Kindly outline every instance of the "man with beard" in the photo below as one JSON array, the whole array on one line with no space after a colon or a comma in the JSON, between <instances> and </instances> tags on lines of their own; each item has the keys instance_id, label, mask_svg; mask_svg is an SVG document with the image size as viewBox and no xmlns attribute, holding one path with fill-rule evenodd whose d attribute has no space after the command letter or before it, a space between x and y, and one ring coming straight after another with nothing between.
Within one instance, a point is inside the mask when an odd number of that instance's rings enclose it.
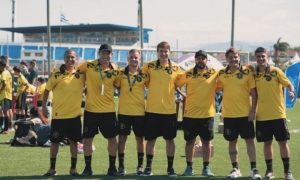
<instances>
[{"instance_id":1,"label":"man with beard","mask_svg":"<svg viewBox=\"0 0 300 180\"><path fill-rule=\"evenodd\" d=\"M195 53L195 67L187 71L183 74L178 76L178 81L176 82L179 87L186 85L186 103L182 126L184 131L184 138L186 141L185 151L186 155L186 160L187 166L182 176L192 176L194 172L192 167L193 163L194 149L196 137L199 135L202 143L203 153L203 163L202 176L211 176L215 175L211 171L209 165L211 154L211 145L210 141L214 138L213 133L215 110L215 95L216 85L218 74L216 70L207 67L207 52L200 50Z\"/></svg>"},{"instance_id":2,"label":"man with beard","mask_svg":"<svg viewBox=\"0 0 300 180\"><path fill-rule=\"evenodd\" d=\"M264 142L264 152L265 160L267 168L264 179L273 179L274 177L272 163L273 155L272 142L274 136L279 145L280 153L282 160L284 168L284 178L287 180L292 180L294 179L290 170L290 152L289 147L287 142L290 138L290 134L287 127L286 114L284 103L284 97L283 88L287 87L290 99L291 98L292 100L295 96L294 88L290 81L280 69L276 67L271 66L267 63L268 59L267 50L264 48L260 47L255 50L255 55L257 63L257 66L255 74L255 79L258 97L258 105L256 120L256 136L258 142Z\"/></svg>"},{"instance_id":3,"label":"man with beard","mask_svg":"<svg viewBox=\"0 0 300 180\"><path fill-rule=\"evenodd\" d=\"M240 55L237 49L231 48L226 51L226 59L228 64L225 69L220 70L219 74L218 87L223 90L224 96L223 94L222 115L224 118L224 137L229 143L229 154L233 169L229 174L227 178L237 178L242 176L238 164L238 145L237 143L239 134L243 140L244 138L246 143L247 151L250 162L251 169L250 170L250 177L253 179L262 179L258 172L256 168L256 148L254 142L255 133L254 130L254 122L256 110L257 96L255 87L255 83L252 71L248 67L240 65Z\"/></svg>"}]
</instances>

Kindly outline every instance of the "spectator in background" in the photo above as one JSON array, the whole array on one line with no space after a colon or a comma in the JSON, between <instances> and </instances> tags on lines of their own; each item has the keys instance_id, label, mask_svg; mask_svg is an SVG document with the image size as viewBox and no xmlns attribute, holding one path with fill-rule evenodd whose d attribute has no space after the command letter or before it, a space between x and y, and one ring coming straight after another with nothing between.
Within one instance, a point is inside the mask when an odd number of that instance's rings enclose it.
<instances>
[{"instance_id":1,"label":"spectator in background","mask_svg":"<svg viewBox=\"0 0 300 180\"><path fill-rule=\"evenodd\" d=\"M293 176L290 170L290 152L288 142L287 142L290 138L290 134L288 130L286 118L286 111L284 101L284 97L283 88L287 87L289 95L291 99L295 98L295 94L294 87L286 76L281 69L269 65L268 60L267 49L260 47L255 50L255 55L257 63L257 66L255 74L255 79L258 97L258 106L256 118L256 137L258 142L264 142L264 155L267 168L264 179L273 179L274 177L272 162L273 158L273 150L272 146L273 136L274 136L279 145L280 153L284 168L284 180L294 180Z\"/></svg>"},{"instance_id":2,"label":"spectator in background","mask_svg":"<svg viewBox=\"0 0 300 180\"><path fill-rule=\"evenodd\" d=\"M12 108L12 77L9 71L7 70L6 69L6 65L4 61L0 61L0 74L1 72L0 81L0 98L1 110L3 114L3 115L1 118L2 122L3 122L4 122L4 126L2 130L1 128L1 133L7 133L10 128L12 128L12 117L10 112ZM2 123L0 125L2 126Z\"/></svg>"},{"instance_id":3,"label":"spectator in background","mask_svg":"<svg viewBox=\"0 0 300 180\"><path fill-rule=\"evenodd\" d=\"M42 103L45 91L46 85L45 79L41 77L40 76L37 80L36 94L37 96L37 109L39 116L40 117L44 124L48 124L49 123L48 120L47 116L44 116L42 112Z\"/></svg>"},{"instance_id":4,"label":"spectator in background","mask_svg":"<svg viewBox=\"0 0 300 180\"><path fill-rule=\"evenodd\" d=\"M21 72L26 79L28 80L29 74L28 67L28 63L27 65L26 61L22 60L20 63L20 68Z\"/></svg>"},{"instance_id":5,"label":"spectator in background","mask_svg":"<svg viewBox=\"0 0 300 180\"><path fill-rule=\"evenodd\" d=\"M54 71L50 77L49 81L47 83L46 88L43 99L42 107L44 115L47 116L48 113L47 104L49 93L51 90L53 93L53 103L52 110L51 131L50 138L51 142L50 153L50 167L48 171L43 176L52 176L56 175L56 159L58 152L59 148L59 144L64 138L68 138L70 145L71 160L70 175L74 176L78 175L76 168L77 162L77 144L82 138L82 129L80 115L81 117L81 106L83 89L85 80L85 76L76 70L75 66L77 61L77 56L75 51L69 49L65 51L64 58L65 65L58 71Z\"/></svg>"},{"instance_id":6,"label":"spectator in background","mask_svg":"<svg viewBox=\"0 0 300 180\"><path fill-rule=\"evenodd\" d=\"M14 72L14 77L15 75L17 79L16 82L17 89L16 92L16 119L24 119L26 114L25 109L26 111L26 107L27 89L29 88L29 84L25 77L24 76L21 72L21 69L18 67L16 66L13 68Z\"/></svg>"},{"instance_id":7,"label":"spectator in background","mask_svg":"<svg viewBox=\"0 0 300 180\"><path fill-rule=\"evenodd\" d=\"M36 83L36 81L38 76L38 72L37 63L36 65L37 61L35 59L30 62L30 66L28 70L29 73L28 78L28 82L31 84L35 85Z\"/></svg>"}]
</instances>

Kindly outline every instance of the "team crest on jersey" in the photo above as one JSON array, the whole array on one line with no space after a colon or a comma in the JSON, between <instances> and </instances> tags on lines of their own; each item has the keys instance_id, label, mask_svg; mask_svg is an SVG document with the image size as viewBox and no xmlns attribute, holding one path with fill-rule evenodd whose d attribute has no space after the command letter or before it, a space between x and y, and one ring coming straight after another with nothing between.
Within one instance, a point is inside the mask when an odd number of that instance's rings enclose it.
<instances>
[{"instance_id":1,"label":"team crest on jersey","mask_svg":"<svg viewBox=\"0 0 300 180\"><path fill-rule=\"evenodd\" d=\"M273 79L271 78L273 77L266 75L265 76L266 81L271 81Z\"/></svg>"},{"instance_id":2,"label":"team crest on jersey","mask_svg":"<svg viewBox=\"0 0 300 180\"><path fill-rule=\"evenodd\" d=\"M241 73L237 73L237 77L238 79L242 79L243 78L243 74Z\"/></svg>"},{"instance_id":3,"label":"team crest on jersey","mask_svg":"<svg viewBox=\"0 0 300 180\"><path fill-rule=\"evenodd\" d=\"M76 79L79 79L80 77L80 71L78 71L80 70L76 71L74 75Z\"/></svg>"}]
</instances>

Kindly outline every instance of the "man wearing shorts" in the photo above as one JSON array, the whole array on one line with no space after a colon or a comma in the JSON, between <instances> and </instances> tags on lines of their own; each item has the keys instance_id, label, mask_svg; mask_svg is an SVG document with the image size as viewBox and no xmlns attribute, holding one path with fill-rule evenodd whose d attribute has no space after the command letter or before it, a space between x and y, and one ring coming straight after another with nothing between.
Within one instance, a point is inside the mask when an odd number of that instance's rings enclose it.
<instances>
[{"instance_id":1,"label":"man wearing shorts","mask_svg":"<svg viewBox=\"0 0 300 180\"><path fill-rule=\"evenodd\" d=\"M170 46L168 42L163 41L157 45L157 50L158 60L154 61L144 64L142 70L148 74L149 78L148 94L147 99L146 116L146 120L145 139L147 140L146 149L146 155L147 163L143 175L148 176L152 175L152 162L154 154L155 144L157 137L161 136L165 139L168 164L167 171L168 176L173 177L177 176L174 170L173 165L174 156L175 150L175 146L174 139L176 136L177 126L177 121L175 101L175 83L177 76L181 71L180 67L169 59L170 51Z\"/></svg>"},{"instance_id":2,"label":"man wearing shorts","mask_svg":"<svg viewBox=\"0 0 300 180\"><path fill-rule=\"evenodd\" d=\"M279 145L280 153L284 168L284 179L289 180L294 180L293 176L290 170L290 152L287 140L288 141L291 138L287 126L285 105L284 104L284 97L283 88L287 87L290 99L296 98L295 97L294 87L282 71L281 69L269 65L268 60L267 49L260 47L255 50L255 55L257 63L257 67L255 73L255 79L258 97L258 105L256 120L256 137L258 142L264 142L264 152L265 160L267 168L264 178L267 179L273 179L274 177L272 162L273 158L273 151L272 146L273 136L274 136Z\"/></svg>"},{"instance_id":3,"label":"man wearing shorts","mask_svg":"<svg viewBox=\"0 0 300 180\"><path fill-rule=\"evenodd\" d=\"M195 53L195 67L187 71L183 74L178 76L179 80L176 82L178 86L186 85L186 103L183 121L184 138L186 142L185 150L187 166L182 176L192 176L194 173L192 168L193 164L194 149L196 138L199 134L201 140L203 152L203 163L202 176L214 176L209 166L211 154L211 141L214 136L213 127L214 129L215 103L215 95L218 73L215 69L209 68L207 66L207 52L200 50Z\"/></svg>"},{"instance_id":4,"label":"man wearing shorts","mask_svg":"<svg viewBox=\"0 0 300 180\"><path fill-rule=\"evenodd\" d=\"M86 105L84 114L83 141L84 146L85 166L84 170L82 173L83 176L91 176L93 173L91 165L92 157L92 145L94 136L100 132L108 141L109 167L107 171L107 175L112 176L118 176L117 170L115 165L117 149L117 142L116 137L118 132L116 115L115 111L114 94L115 87L114 86L116 80L119 72L118 68L113 64L110 61L113 55L111 46L107 44L102 44L100 47L98 52L99 58L92 61L85 62L78 67L79 70L86 75L86 87L87 91L86 98Z\"/></svg>"},{"instance_id":5,"label":"man wearing shorts","mask_svg":"<svg viewBox=\"0 0 300 180\"><path fill-rule=\"evenodd\" d=\"M130 49L127 60L129 64L120 73L117 83L117 87L119 87L120 92L118 114L119 135L118 140L118 153L119 163L118 174L122 176L126 173L124 162L125 156L125 145L128 134L129 136L132 128L133 130L137 145L137 155L138 161L137 166L136 175L141 175L143 171L144 145L144 135L145 113L145 101L144 96L145 86L148 79L147 74L143 73L139 67L141 54L139 50L135 49Z\"/></svg>"},{"instance_id":6,"label":"man wearing shorts","mask_svg":"<svg viewBox=\"0 0 300 180\"><path fill-rule=\"evenodd\" d=\"M65 65L58 71L54 71L51 75L47 83L42 105L42 109L45 116L47 115L47 107L46 107L49 94L51 90L53 93L52 114L50 138L51 142L50 153L50 169L43 176L52 176L56 175L56 159L58 152L59 148L59 144L64 138L68 138L70 144L71 160L71 165L70 169L69 174L73 176L79 176L76 169L77 159L77 144L82 138L82 129L80 115L81 117L81 108L82 96L85 79L84 75L77 71L75 67L77 60L77 56L75 51L69 49L65 51L64 58Z\"/></svg>"},{"instance_id":7,"label":"man wearing shorts","mask_svg":"<svg viewBox=\"0 0 300 180\"><path fill-rule=\"evenodd\" d=\"M223 89L223 93L222 115L224 118L224 137L229 143L229 154L233 169L229 174L227 178L237 178L242 176L238 164L238 145L237 143L239 134L243 140L245 140L247 148L247 152L250 162L250 177L253 179L262 179L258 172L256 168L256 148L254 142L255 133L254 130L254 122L256 110L257 96L255 87L255 83L252 71L248 67L240 65L240 55L237 49L231 48L226 51L226 59L228 63L225 69L220 70L219 77L218 86ZM251 102L249 101L251 96Z\"/></svg>"}]
</instances>

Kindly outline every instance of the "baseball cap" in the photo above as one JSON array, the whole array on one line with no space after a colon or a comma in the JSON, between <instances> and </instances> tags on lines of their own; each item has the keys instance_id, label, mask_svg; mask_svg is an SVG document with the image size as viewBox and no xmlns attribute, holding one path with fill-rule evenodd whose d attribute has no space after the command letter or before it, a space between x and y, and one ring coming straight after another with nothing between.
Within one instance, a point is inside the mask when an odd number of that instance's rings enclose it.
<instances>
[{"instance_id":1,"label":"baseball cap","mask_svg":"<svg viewBox=\"0 0 300 180\"><path fill-rule=\"evenodd\" d=\"M263 52L264 53L268 52L267 51L266 49L262 47L259 47L255 50L255 54Z\"/></svg>"},{"instance_id":2,"label":"baseball cap","mask_svg":"<svg viewBox=\"0 0 300 180\"><path fill-rule=\"evenodd\" d=\"M111 52L112 51L112 47L110 45L106 44L101 44L99 51L110 51Z\"/></svg>"},{"instance_id":3,"label":"baseball cap","mask_svg":"<svg viewBox=\"0 0 300 180\"><path fill-rule=\"evenodd\" d=\"M203 57L207 58L207 52L203 51L204 50L200 50L195 53L195 58L199 56L203 56Z\"/></svg>"}]
</instances>

